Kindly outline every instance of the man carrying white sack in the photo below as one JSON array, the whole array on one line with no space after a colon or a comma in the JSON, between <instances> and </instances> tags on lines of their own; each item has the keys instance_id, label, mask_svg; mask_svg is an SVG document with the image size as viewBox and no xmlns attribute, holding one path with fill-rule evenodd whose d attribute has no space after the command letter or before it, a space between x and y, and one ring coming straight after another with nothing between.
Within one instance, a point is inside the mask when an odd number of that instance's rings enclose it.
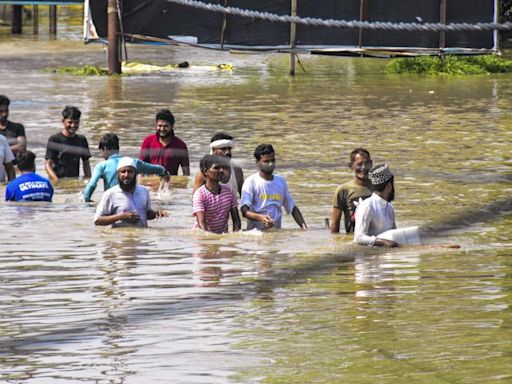
<instances>
[{"instance_id":1,"label":"man carrying white sack","mask_svg":"<svg viewBox=\"0 0 512 384\"><path fill-rule=\"evenodd\" d=\"M394 199L395 194L394 183L394 177L387 164L380 164L373 167L369 172L368 176L371 183L372 195L368 198L360 203L356 209L355 216L354 242L362 245L392 247L398 247L399 243L420 244L418 227L412 227L396 229L394 208L391 203Z\"/></svg>"}]
</instances>

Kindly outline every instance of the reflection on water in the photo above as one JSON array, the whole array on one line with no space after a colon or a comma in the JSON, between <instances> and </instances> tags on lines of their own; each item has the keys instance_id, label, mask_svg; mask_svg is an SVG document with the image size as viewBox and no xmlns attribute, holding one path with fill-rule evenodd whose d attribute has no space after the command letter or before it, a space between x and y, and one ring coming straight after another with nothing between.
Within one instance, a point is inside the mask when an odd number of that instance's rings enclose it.
<instances>
[{"instance_id":1,"label":"reflection on water","mask_svg":"<svg viewBox=\"0 0 512 384\"><path fill-rule=\"evenodd\" d=\"M96 228L92 224L95 207L78 201L84 180L66 180L56 183L54 203L41 205L0 204L2 222L0 270L0 382L195 383L255 382L440 383L510 382L510 283L511 205L510 199L512 123L512 79L509 75L433 78L382 76L383 61L310 56L300 58L307 70L293 79L286 76L289 57L269 54L245 55L160 47L129 47L131 59L165 64L188 60L196 69L118 78L79 78L42 71L43 67L105 63L103 48L70 40L51 41L24 36L14 39L2 36L1 92L11 96L11 119L25 123L30 148L38 155L37 168L42 174L46 139L60 128L60 112L65 104L77 105L83 112L81 127L93 150L93 165L101 160L96 145L106 131L119 134L122 154L136 156L143 138L152 131L155 111L170 107L177 117L176 134L188 143L194 174L214 132L222 130L236 136L235 157L248 177L255 169L252 151L261 142L272 142L277 150L277 172L288 179L292 193L312 230L300 231L291 217L286 217L281 232L214 235L192 230L190 178L172 177L169 191L156 176L139 180L152 190L153 208L167 210L171 217L151 222L149 229ZM345 164L352 148L362 145L369 149L376 162L388 161L396 175L397 199L395 205L399 226L419 225L430 229L429 243L460 243L462 249L407 248L389 251L353 246L349 235L330 236L324 225L336 186L351 177ZM233 72L209 70L206 65L233 62ZM92 197L98 202L102 187Z\"/></svg>"}]
</instances>

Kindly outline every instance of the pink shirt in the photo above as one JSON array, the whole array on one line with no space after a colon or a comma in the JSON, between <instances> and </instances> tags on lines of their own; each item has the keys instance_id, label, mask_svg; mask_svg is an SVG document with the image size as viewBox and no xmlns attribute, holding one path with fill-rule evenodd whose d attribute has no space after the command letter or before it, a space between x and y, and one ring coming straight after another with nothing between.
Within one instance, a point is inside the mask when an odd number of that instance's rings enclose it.
<instances>
[{"instance_id":1,"label":"pink shirt","mask_svg":"<svg viewBox=\"0 0 512 384\"><path fill-rule=\"evenodd\" d=\"M204 212L206 225L209 231L216 233L223 233L228 232L228 225L230 209L237 207L237 200L236 193L230 188L222 185L219 194L214 194L207 189L205 185L204 185L197 189L193 196L193 212L194 216L198 212Z\"/></svg>"}]
</instances>

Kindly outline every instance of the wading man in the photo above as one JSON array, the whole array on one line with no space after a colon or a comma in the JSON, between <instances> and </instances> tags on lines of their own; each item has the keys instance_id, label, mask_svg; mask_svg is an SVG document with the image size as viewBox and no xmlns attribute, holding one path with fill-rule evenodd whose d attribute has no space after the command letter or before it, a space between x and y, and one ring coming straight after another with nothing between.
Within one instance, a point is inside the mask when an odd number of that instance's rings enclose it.
<instances>
[{"instance_id":1,"label":"wading man","mask_svg":"<svg viewBox=\"0 0 512 384\"><path fill-rule=\"evenodd\" d=\"M179 167L181 166L183 175L190 175L189 162L189 157L187 147L184 141L175 136L174 129L175 119L172 113L168 110L161 110L156 115L155 121L156 127L156 132L146 137L142 144L139 159L146 162L163 166L169 171L171 175L177 175Z\"/></svg>"},{"instance_id":2,"label":"wading man","mask_svg":"<svg viewBox=\"0 0 512 384\"><path fill-rule=\"evenodd\" d=\"M245 180L242 188L241 209L243 216L247 218L247 230L260 229L281 228L282 211L283 207L287 213L291 213L297 224L303 229L307 229L307 226L289 191L287 182L283 177L273 174L275 167L275 152L271 144L261 144L254 150L254 156L256 160L256 164L259 170Z\"/></svg>"},{"instance_id":3,"label":"wading man","mask_svg":"<svg viewBox=\"0 0 512 384\"><path fill-rule=\"evenodd\" d=\"M30 151L22 151L17 156L17 166L21 173L22 174L10 182L7 186L5 196L5 201L43 201L52 202L53 188L49 180L35 173L35 161L36 155Z\"/></svg>"},{"instance_id":4,"label":"wading man","mask_svg":"<svg viewBox=\"0 0 512 384\"><path fill-rule=\"evenodd\" d=\"M98 180L103 179L105 191L118 184L117 167L119 161L122 157L119 153L119 137L115 134L107 133L100 139L99 146L102 157L106 160L97 164L94 169L92 176L83 193L84 199L87 202L91 201L91 197L97 186ZM135 158L134 160L138 174L156 174L162 176L168 182L170 178L170 174L163 166L150 164Z\"/></svg>"},{"instance_id":5,"label":"wading man","mask_svg":"<svg viewBox=\"0 0 512 384\"><path fill-rule=\"evenodd\" d=\"M8 97L4 95L0 95L0 134L6 137L7 140L14 155L15 156L26 149L26 142L25 129L23 125L18 123L13 122L8 119L9 115L9 111L10 101Z\"/></svg>"},{"instance_id":6,"label":"wading man","mask_svg":"<svg viewBox=\"0 0 512 384\"><path fill-rule=\"evenodd\" d=\"M135 160L129 157L124 157L119 160L117 167L118 184L104 192L100 203L97 208L94 220L95 225L111 225L114 227L132 226L137 227L147 227L147 221L154 219L168 216L165 211L155 211L151 207L149 191L145 188L137 184L136 178L137 174Z\"/></svg>"},{"instance_id":7,"label":"wading man","mask_svg":"<svg viewBox=\"0 0 512 384\"><path fill-rule=\"evenodd\" d=\"M80 159L82 159L84 178L91 178L91 171L89 159L91 156L87 140L85 136L76 133L79 128L81 113L78 108L71 106L66 106L62 112L62 122L63 126L62 131L51 136L48 140L46 151L46 160L45 167L47 172L51 179L56 180L65 177L78 177L80 170Z\"/></svg>"},{"instance_id":8,"label":"wading man","mask_svg":"<svg viewBox=\"0 0 512 384\"><path fill-rule=\"evenodd\" d=\"M368 177L368 172L372 165L372 161L370 157L370 153L365 148L357 148L351 152L348 166L353 172L353 179L341 185L337 188L333 198L332 219L330 227L331 233L340 233L340 223L343 215L345 232L350 233L354 231L354 216L356 204L359 200L368 198L372 193L369 188L370 184Z\"/></svg>"},{"instance_id":9,"label":"wading man","mask_svg":"<svg viewBox=\"0 0 512 384\"><path fill-rule=\"evenodd\" d=\"M216 134L211 138L210 149L210 154L223 157L227 159L226 166L224 169L224 177L220 185L228 186L241 196L241 191L244 179L242 168L234 163L232 159L232 150L234 143L233 137L221 132ZM193 193L206 182L206 177L200 169L195 177Z\"/></svg>"}]
</instances>

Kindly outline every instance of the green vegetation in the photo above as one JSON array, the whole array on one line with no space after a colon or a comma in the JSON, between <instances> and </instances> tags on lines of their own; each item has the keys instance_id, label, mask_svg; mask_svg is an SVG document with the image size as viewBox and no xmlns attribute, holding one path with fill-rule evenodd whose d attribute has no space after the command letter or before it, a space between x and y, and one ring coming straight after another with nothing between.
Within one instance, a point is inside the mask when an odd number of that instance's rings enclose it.
<instances>
[{"instance_id":1,"label":"green vegetation","mask_svg":"<svg viewBox=\"0 0 512 384\"><path fill-rule=\"evenodd\" d=\"M512 72L512 60L507 60L497 56L486 55L470 56L460 56L448 55L443 57L433 56L422 56L407 58L399 58L391 60L386 66L385 72L389 74L409 74L432 75L444 74L455 75L467 75L497 73Z\"/></svg>"},{"instance_id":2,"label":"green vegetation","mask_svg":"<svg viewBox=\"0 0 512 384\"><path fill-rule=\"evenodd\" d=\"M47 71L54 73L65 74L69 74L79 76L103 76L108 75L108 71L106 69L96 66L89 65L85 65L82 67L68 67L52 68L48 68Z\"/></svg>"}]
</instances>

